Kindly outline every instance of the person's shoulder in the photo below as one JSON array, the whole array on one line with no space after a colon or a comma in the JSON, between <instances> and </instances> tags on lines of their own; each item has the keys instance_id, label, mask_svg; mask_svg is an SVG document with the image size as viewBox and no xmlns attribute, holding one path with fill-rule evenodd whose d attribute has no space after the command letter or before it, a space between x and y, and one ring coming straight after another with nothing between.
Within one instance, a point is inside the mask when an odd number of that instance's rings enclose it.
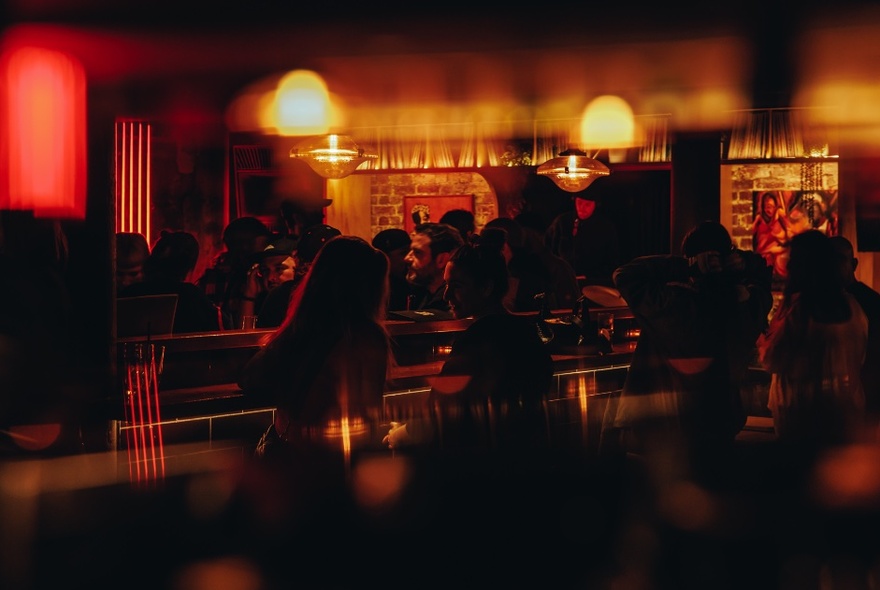
<instances>
[{"instance_id":1,"label":"person's shoulder","mask_svg":"<svg viewBox=\"0 0 880 590\"><path fill-rule=\"evenodd\" d=\"M865 309L865 313L880 313L880 293L862 281L854 281L847 289L863 307L870 309Z\"/></svg>"}]
</instances>

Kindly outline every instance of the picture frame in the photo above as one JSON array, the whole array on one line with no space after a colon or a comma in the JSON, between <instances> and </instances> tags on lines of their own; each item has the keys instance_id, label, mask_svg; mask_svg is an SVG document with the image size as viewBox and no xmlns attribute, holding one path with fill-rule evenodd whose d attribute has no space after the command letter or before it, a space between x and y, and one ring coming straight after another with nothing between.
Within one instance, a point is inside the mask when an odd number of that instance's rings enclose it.
<instances>
[{"instance_id":1,"label":"picture frame","mask_svg":"<svg viewBox=\"0 0 880 590\"><path fill-rule=\"evenodd\" d=\"M409 233L413 232L417 223L432 222L438 222L445 212L455 209L462 209L474 213L474 194L466 195L416 195L404 196L403 203L404 229Z\"/></svg>"},{"instance_id":2,"label":"picture frame","mask_svg":"<svg viewBox=\"0 0 880 590\"><path fill-rule=\"evenodd\" d=\"M789 251L789 242L795 235L811 229L817 229L830 236L837 235L839 230L838 190L828 190L794 191L790 190L765 190L753 192L752 243L753 250L762 256L773 271L773 277L776 282L786 279L787 273L786 269Z\"/></svg>"}]
</instances>

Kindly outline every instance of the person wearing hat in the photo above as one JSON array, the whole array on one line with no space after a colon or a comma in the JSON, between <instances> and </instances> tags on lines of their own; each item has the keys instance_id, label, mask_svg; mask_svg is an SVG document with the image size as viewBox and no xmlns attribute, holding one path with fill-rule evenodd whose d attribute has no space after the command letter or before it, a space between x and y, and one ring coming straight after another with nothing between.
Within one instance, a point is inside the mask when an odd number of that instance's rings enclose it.
<instances>
[{"instance_id":1,"label":"person wearing hat","mask_svg":"<svg viewBox=\"0 0 880 590\"><path fill-rule=\"evenodd\" d=\"M291 296L306 275L312 263L325 243L335 237L341 235L341 230L325 224L316 224L305 230L297 243L293 257L295 269L293 278L280 284L268 292L257 314L256 327L260 328L280 326L286 316Z\"/></svg>"},{"instance_id":2,"label":"person wearing hat","mask_svg":"<svg viewBox=\"0 0 880 590\"><path fill-rule=\"evenodd\" d=\"M405 258L410 249L411 239L409 235L405 230L397 228L383 229L375 235L372 241L372 246L386 254L389 259L389 283L390 287L388 305L388 310L408 310L410 296L413 292L413 288L406 279L407 267Z\"/></svg>"},{"instance_id":3,"label":"person wearing hat","mask_svg":"<svg viewBox=\"0 0 880 590\"><path fill-rule=\"evenodd\" d=\"M294 258L294 253L297 244L295 240L285 236L281 236L273 240L260 252L254 256L254 262L250 268L241 306L242 317L253 316L258 314L269 292L283 283L294 279L296 264Z\"/></svg>"}]
</instances>

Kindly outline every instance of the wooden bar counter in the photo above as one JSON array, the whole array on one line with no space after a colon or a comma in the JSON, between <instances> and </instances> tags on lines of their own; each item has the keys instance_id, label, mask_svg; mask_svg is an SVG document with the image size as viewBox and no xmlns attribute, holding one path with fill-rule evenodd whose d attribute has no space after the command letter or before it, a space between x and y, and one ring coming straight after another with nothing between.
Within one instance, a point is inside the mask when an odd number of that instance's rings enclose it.
<instances>
[{"instance_id":1,"label":"wooden bar counter","mask_svg":"<svg viewBox=\"0 0 880 590\"><path fill-rule=\"evenodd\" d=\"M150 338L161 361L158 392L162 431L166 443L235 440L254 442L272 421L274 409L261 406L248 398L237 385L240 371L272 330L240 330ZM616 325L613 351L600 355L596 344L577 344L576 328L567 322L566 312L553 312L548 324L555 337L547 343L554 362L554 380L548 395L548 412L559 440L574 438L588 444L598 441L598 428L607 398L622 388L637 335L632 316L627 308L603 309L614 313ZM384 399L384 421L404 420L419 408L430 389L430 378L438 373L457 335L469 326L472 319L424 322L387 321L397 365L391 372ZM147 338L137 337L118 341L120 375L125 373L125 351L134 344L148 342ZM126 421L121 401L116 437L122 447L125 443L125 430L133 427ZM120 400L125 398L125 385L120 381ZM594 319L596 309L589 313Z\"/></svg>"}]
</instances>

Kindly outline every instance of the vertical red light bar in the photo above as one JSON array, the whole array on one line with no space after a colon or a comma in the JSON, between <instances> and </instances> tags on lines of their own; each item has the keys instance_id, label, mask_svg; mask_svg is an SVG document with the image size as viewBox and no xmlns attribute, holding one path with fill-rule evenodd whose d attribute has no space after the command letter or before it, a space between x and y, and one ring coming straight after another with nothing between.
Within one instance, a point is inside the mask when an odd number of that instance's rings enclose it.
<instances>
[{"instance_id":1,"label":"vertical red light bar","mask_svg":"<svg viewBox=\"0 0 880 590\"><path fill-rule=\"evenodd\" d=\"M77 60L63 53L26 45L5 48L0 55L0 209L32 210L37 217L60 217L84 219L86 206L86 84L84 70Z\"/></svg>"},{"instance_id":2,"label":"vertical red light bar","mask_svg":"<svg viewBox=\"0 0 880 590\"><path fill-rule=\"evenodd\" d=\"M152 125L143 121L120 119L115 123L115 151L116 231L142 233L146 238L148 243L152 243L151 228L151 208L152 204L151 189Z\"/></svg>"}]
</instances>

